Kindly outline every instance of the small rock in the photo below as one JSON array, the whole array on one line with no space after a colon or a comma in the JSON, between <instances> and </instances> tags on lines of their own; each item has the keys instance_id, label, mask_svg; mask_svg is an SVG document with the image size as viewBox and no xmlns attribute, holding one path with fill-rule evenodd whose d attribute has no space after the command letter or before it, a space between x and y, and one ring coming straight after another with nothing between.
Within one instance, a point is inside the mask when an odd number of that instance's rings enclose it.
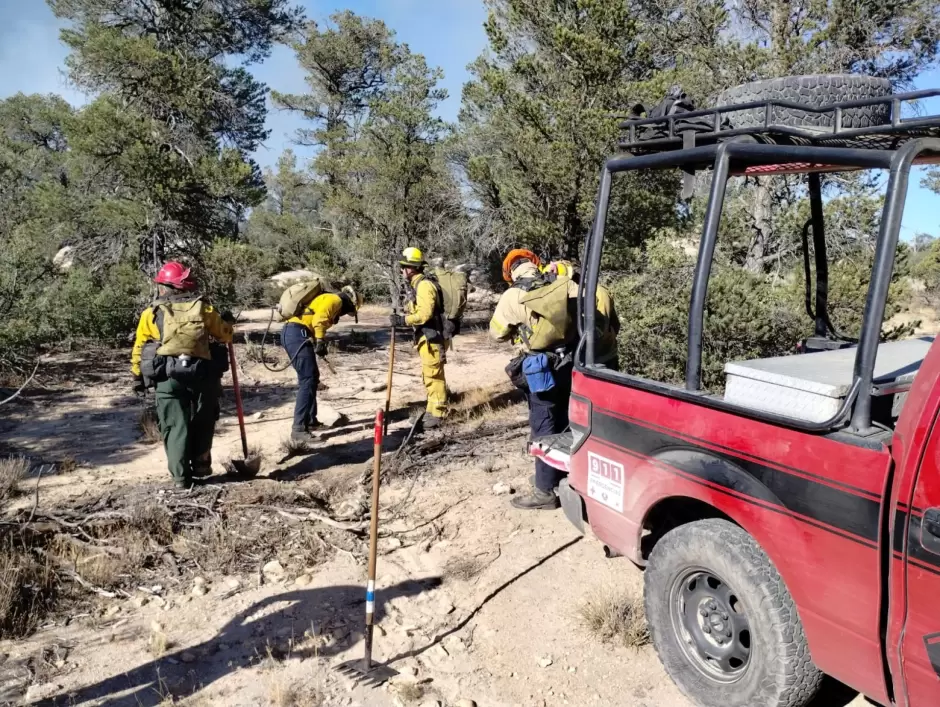
<instances>
[{"instance_id":1,"label":"small rock","mask_svg":"<svg viewBox=\"0 0 940 707\"><path fill-rule=\"evenodd\" d=\"M262 573L266 579L277 582L283 580L286 571L279 561L273 560L264 565L262 568Z\"/></svg>"},{"instance_id":2,"label":"small rock","mask_svg":"<svg viewBox=\"0 0 940 707\"><path fill-rule=\"evenodd\" d=\"M193 581L194 586L202 586L206 585L206 580L202 577L195 577Z\"/></svg>"},{"instance_id":3,"label":"small rock","mask_svg":"<svg viewBox=\"0 0 940 707\"><path fill-rule=\"evenodd\" d=\"M463 698L465 699L459 699L456 703L456 707L477 707L477 703L473 700Z\"/></svg>"},{"instance_id":4,"label":"small rock","mask_svg":"<svg viewBox=\"0 0 940 707\"><path fill-rule=\"evenodd\" d=\"M577 672L577 668L573 666L572 666L568 668L568 672L573 674Z\"/></svg>"},{"instance_id":5,"label":"small rock","mask_svg":"<svg viewBox=\"0 0 940 707\"><path fill-rule=\"evenodd\" d=\"M347 416L328 406L322 405L318 405L317 410L317 419L324 427L333 428L340 426L348 422Z\"/></svg>"},{"instance_id":6,"label":"small rock","mask_svg":"<svg viewBox=\"0 0 940 707\"><path fill-rule=\"evenodd\" d=\"M199 597L204 596L208 593L208 589L203 585L195 585L191 591L191 595Z\"/></svg>"},{"instance_id":7,"label":"small rock","mask_svg":"<svg viewBox=\"0 0 940 707\"><path fill-rule=\"evenodd\" d=\"M225 582L226 587L231 590L239 589L240 585L240 580L236 577L229 577Z\"/></svg>"},{"instance_id":8,"label":"small rock","mask_svg":"<svg viewBox=\"0 0 940 707\"><path fill-rule=\"evenodd\" d=\"M150 625L151 631L155 633L162 633L164 630L164 626L160 622L156 621L152 621Z\"/></svg>"},{"instance_id":9,"label":"small rock","mask_svg":"<svg viewBox=\"0 0 940 707\"><path fill-rule=\"evenodd\" d=\"M121 609L120 605L115 605L108 608L105 613L105 616L112 617L120 613Z\"/></svg>"},{"instance_id":10,"label":"small rock","mask_svg":"<svg viewBox=\"0 0 940 707\"><path fill-rule=\"evenodd\" d=\"M35 700L39 700L47 698L57 693L61 688L61 686L53 683L46 683L48 684L33 685L28 688L25 697L26 702L30 702Z\"/></svg>"},{"instance_id":11,"label":"small rock","mask_svg":"<svg viewBox=\"0 0 940 707\"><path fill-rule=\"evenodd\" d=\"M194 653L188 652L183 652L180 658L183 663L192 663L196 661L196 656Z\"/></svg>"},{"instance_id":12,"label":"small rock","mask_svg":"<svg viewBox=\"0 0 940 707\"><path fill-rule=\"evenodd\" d=\"M539 659L538 661L538 665L543 668L547 668L553 664L552 658L547 656Z\"/></svg>"},{"instance_id":13,"label":"small rock","mask_svg":"<svg viewBox=\"0 0 940 707\"><path fill-rule=\"evenodd\" d=\"M294 581L294 585L300 587L305 587L310 585L313 579L307 574L300 574Z\"/></svg>"},{"instance_id":14,"label":"small rock","mask_svg":"<svg viewBox=\"0 0 940 707\"><path fill-rule=\"evenodd\" d=\"M149 602L149 597L141 595L139 596L135 596L132 601L133 605L137 608L141 608Z\"/></svg>"},{"instance_id":15,"label":"small rock","mask_svg":"<svg viewBox=\"0 0 940 707\"><path fill-rule=\"evenodd\" d=\"M252 415L250 419L254 421L260 421L264 416L264 412L260 411Z\"/></svg>"},{"instance_id":16,"label":"small rock","mask_svg":"<svg viewBox=\"0 0 940 707\"><path fill-rule=\"evenodd\" d=\"M153 596L150 601L153 605L159 608L165 607L167 602L163 598L158 596Z\"/></svg>"},{"instance_id":17,"label":"small rock","mask_svg":"<svg viewBox=\"0 0 940 707\"><path fill-rule=\"evenodd\" d=\"M513 493L514 491L513 487L509 484L504 482L497 482L492 488L494 495L508 495Z\"/></svg>"},{"instance_id":18,"label":"small rock","mask_svg":"<svg viewBox=\"0 0 940 707\"><path fill-rule=\"evenodd\" d=\"M383 550L388 551L396 550L401 548L403 543L399 538L391 537L387 538L383 538L380 542Z\"/></svg>"}]
</instances>

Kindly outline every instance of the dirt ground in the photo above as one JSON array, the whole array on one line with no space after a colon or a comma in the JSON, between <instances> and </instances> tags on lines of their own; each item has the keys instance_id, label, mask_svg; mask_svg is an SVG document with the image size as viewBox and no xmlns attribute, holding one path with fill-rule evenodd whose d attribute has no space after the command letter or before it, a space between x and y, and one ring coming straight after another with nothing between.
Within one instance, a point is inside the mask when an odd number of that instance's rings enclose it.
<instances>
[{"instance_id":1,"label":"dirt ground","mask_svg":"<svg viewBox=\"0 0 940 707\"><path fill-rule=\"evenodd\" d=\"M626 560L606 560L596 539L578 536L560 512L519 512L493 490L499 482L524 491L533 466L525 454L524 405L506 393L503 369L509 354L477 329L460 338L448 357L448 387L463 404L463 413L449 425L420 439L433 457L433 443L486 422L504 426L508 433L469 441L458 453L439 452L434 463L402 469L382 486L382 525L396 531L379 543L375 659L396 669L398 676L378 690L354 684L335 670L337 664L362 655L366 539L348 534L351 546L296 553L272 567L273 555L252 557L252 570L226 576L185 570L110 597L95 596L82 612L53 618L26 640L0 642L0 704L146 706L178 704L279 707L325 705L481 705L630 705L638 707L685 707L689 704L665 675L650 645L636 649L601 641L584 627L578 610L601 589L641 593L642 573ZM219 484L201 487L182 500L166 489L168 478L162 446L142 443L137 423L142 404L130 395L125 370L127 350L109 356L82 351L58 358L53 365L73 382L42 389L3 411L0 438L6 447L58 465L59 473L26 480L12 511L36 505L40 512L141 492L157 500L212 508L219 496L225 459L239 454L238 431L228 383L213 453ZM388 337L383 311L364 310L359 324L344 323L331 332L339 349L329 357L337 371L322 370L321 402L348 417L346 425L327 431L309 452L284 459L293 402L293 372L271 373L248 357L258 358L254 344L238 344L250 443L262 447L266 458L261 477L237 484L262 494L302 492L314 496L323 488L354 488L372 460L372 418L384 401L384 383ZM391 424L387 449L395 449L408 430L407 408L423 398L417 359L405 341L398 351L392 409L402 411ZM289 536L300 525L320 522L271 508L258 517ZM266 312L247 313L252 340L263 330ZM846 705L852 697L830 695L820 706Z\"/></svg>"}]
</instances>

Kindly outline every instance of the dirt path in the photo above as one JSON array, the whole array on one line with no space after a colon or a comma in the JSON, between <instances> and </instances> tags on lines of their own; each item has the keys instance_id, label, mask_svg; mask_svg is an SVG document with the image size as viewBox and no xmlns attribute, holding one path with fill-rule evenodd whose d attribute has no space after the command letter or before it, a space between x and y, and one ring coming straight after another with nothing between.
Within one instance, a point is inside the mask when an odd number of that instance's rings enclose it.
<instances>
[{"instance_id":1,"label":"dirt path","mask_svg":"<svg viewBox=\"0 0 940 707\"><path fill-rule=\"evenodd\" d=\"M379 690L357 687L334 671L336 664L361 655L365 566L358 552L298 552L276 568L259 561L257 570L233 576L172 576L159 585L135 589L129 597L101 598L94 609L54 621L24 641L0 643L0 702L41 705L271 705L275 707L326 705L469 705L468 699L483 707L519 705L616 705L688 707L648 646L637 649L599 642L582 624L578 609L601 588L614 588L640 594L642 574L626 560L605 560L596 540L579 536L559 513L511 510L506 496L493 494L498 481L524 490L532 467L524 452L524 433L499 446L480 442L472 454L399 473L383 489L383 522L404 530L380 541L375 659L392 664L400 676ZM74 459L78 468L40 480L41 508L152 487L155 499L167 477L161 448L140 443L135 425L141 406L125 394L120 370L101 375L90 386L81 360L71 360L79 383L67 393L37 395L16 408L1 431L4 444L47 460ZM313 453L284 460L280 444L289 431L293 399L292 372L273 374L246 359L250 351L241 346L251 442L261 445L267 458L262 478L241 485L262 493L354 487L371 456L371 420L385 393L368 391L384 381L385 351L370 348L384 331L380 312L372 312L358 325L338 327L341 351L332 356L338 373L323 372L322 400L347 416L350 424L328 432ZM491 398L498 397L507 355L478 332L462 337L448 357L448 385L462 402L463 427L487 418L509 424L525 415L522 404L492 409ZM404 346L400 352L393 407L404 408L423 398L416 357ZM225 403L215 446L216 466L238 448L230 401ZM272 511L263 522L282 524L285 537L299 521ZM400 415L389 431L399 440L408 424ZM212 487L198 490L193 503L203 504ZM437 435L453 434L462 424L456 421ZM33 500L26 494L16 502L27 507Z\"/></svg>"}]
</instances>

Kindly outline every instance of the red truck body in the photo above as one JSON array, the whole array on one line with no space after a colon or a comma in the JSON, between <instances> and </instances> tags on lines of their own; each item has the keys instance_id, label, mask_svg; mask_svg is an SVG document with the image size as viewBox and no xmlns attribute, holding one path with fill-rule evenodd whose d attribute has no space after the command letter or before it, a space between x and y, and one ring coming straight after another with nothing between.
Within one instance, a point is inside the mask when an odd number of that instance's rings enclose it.
<instances>
[{"instance_id":1,"label":"red truck body","mask_svg":"<svg viewBox=\"0 0 940 707\"><path fill-rule=\"evenodd\" d=\"M647 569L647 614L651 611L650 588L670 601L653 602L660 616L651 622L656 647L670 674L696 703L711 705L806 705L819 682L794 653L807 650L815 667L879 703L904 707L940 706L940 346L915 341L919 358L884 378L875 368L890 347L879 343L910 167L915 162L940 160L940 134L940 120L933 118L923 133L905 132L903 121L893 120L882 131L899 137L889 149L868 150L863 129L847 133L844 143L826 147L827 136L807 131L803 137L811 145L721 144L722 129L716 110L712 131L696 134L713 147L695 147L695 136L679 137L676 118L629 121L631 155L612 158L604 167L594 225L585 249L585 273L579 296L581 331L569 408L570 433L532 442L532 454L570 473L557 489L564 512L577 527L589 526L611 555L622 555ZM719 396L701 388L701 371L707 286L729 174L808 173L817 279L815 314L807 291L807 310L816 320L815 351L842 350L845 379L841 406L811 420L766 406L781 403L757 396L743 405L727 393ZM678 167L690 172L710 168L713 178L691 296L686 385L676 386L643 379L594 363L595 304L612 177L617 172ZM818 173L853 168L886 168L890 177L859 342L843 340L828 319L823 204ZM777 613L755 617L735 647L743 668L714 670L734 633L728 627L742 597L720 573L734 573L728 562L746 555L768 571L748 589L752 617L757 603L775 604ZM833 360L830 352L758 360L759 365L797 365L809 373ZM786 667L774 673L750 642L758 629ZM737 555L707 542L721 532L748 551ZM787 141L794 131L782 126L773 136L762 126L753 129L762 141ZM709 550L708 558L683 556L679 537ZM748 671L758 670L773 690L746 683ZM659 130L646 145L633 137L650 125ZM863 101L819 110L847 111ZM739 585L750 584L747 573L736 575ZM672 643L657 642L657 635L670 634ZM688 114L705 121L710 112ZM695 651L706 661L697 669ZM905 96L894 96L894 111Z\"/></svg>"},{"instance_id":2,"label":"red truck body","mask_svg":"<svg viewBox=\"0 0 940 707\"><path fill-rule=\"evenodd\" d=\"M694 499L715 509L749 532L771 558L791 593L803 624L814 662L823 671L884 705L890 703L885 668L887 659L898 705L925 707L940 704L940 556L920 545L920 523L926 508L940 508L940 430L934 432L940 401L940 347L932 347L909 395L891 445L873 449L779 427L574 372L572 426L589 410L584 442L571 457L568 485L584 502L584 514L594 534L608 547L641 565L645 563L643 537L652 516L673 501ZM887 610L888 637L881 638L884 606ZM601 498L605 492L620 492L620 498Z\"/></svg>"}]
</instances>

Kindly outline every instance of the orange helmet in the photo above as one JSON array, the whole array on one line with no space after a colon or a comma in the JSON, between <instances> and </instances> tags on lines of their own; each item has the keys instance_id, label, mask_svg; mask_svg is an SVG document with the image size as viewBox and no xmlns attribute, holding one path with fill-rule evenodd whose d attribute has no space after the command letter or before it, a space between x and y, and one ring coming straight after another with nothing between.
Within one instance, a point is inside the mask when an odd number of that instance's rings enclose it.
<instances>
[{"instance_id":1,"label":"orange helmet","mask_svg":"<svg viewBox=\"0 0 940 707\"><path fill-rule=\"evenodd\" d=\"M512 282L511 272L516 263L520 260L526 259L532 262L537 267L541 267L541 260L535 253L527 249L513 249L507 255L503 261L502 268L502 273L504 280L508 283Z\"/></svg>"}]
</instances>

